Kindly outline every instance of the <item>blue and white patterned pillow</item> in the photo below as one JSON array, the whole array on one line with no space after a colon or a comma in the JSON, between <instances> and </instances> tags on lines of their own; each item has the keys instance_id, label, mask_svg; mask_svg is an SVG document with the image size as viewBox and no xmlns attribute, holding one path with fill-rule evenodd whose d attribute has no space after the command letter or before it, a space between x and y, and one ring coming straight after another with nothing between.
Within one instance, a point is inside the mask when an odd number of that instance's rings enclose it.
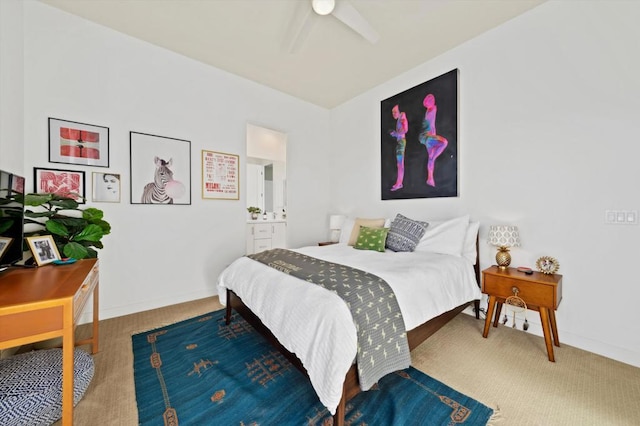
<instances>
[{"instance_id":1,"label":"blue and white patterned pillow","mask_svg":"<svg viewBox=\"0 0 640 426\"><path fill-rule=\"evenodd\" d=\"M416 221L408 218L400 214L397 214L391 225L386 242L386 247L396 252L413 252L426 231L428 224L427 222Z\"/></svg>"}]
</instances>

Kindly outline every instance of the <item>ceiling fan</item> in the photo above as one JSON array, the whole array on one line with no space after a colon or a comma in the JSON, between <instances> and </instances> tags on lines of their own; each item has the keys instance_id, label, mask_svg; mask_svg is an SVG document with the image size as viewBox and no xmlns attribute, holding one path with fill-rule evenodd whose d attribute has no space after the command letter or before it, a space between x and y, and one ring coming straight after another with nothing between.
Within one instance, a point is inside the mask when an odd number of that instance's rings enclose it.
<instances>
[{"instance_id":1,"label":"ceiling fan","mask_svg":"<svg viewBox=\"0 0 640 426\"><path fill-rule=\"evenodd\" d=\"M288 51L293 54L300 48L316 21L323 19L328 16L334 17L343 23L370 43L376 44L380 37L378 33L351 3L349 0L310 0L310 2L299 2L300 6L298 13L295 15L287 38L288 42Z\"/></svg>"}]
</instances>

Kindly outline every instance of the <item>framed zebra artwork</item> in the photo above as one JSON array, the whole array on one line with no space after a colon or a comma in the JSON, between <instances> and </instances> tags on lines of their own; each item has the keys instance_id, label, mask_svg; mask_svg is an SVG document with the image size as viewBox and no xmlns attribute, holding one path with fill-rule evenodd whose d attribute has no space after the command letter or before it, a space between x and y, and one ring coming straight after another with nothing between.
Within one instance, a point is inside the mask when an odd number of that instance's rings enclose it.
<instances>
[{"instance_id":1,"label":"framed zebra artwork","mask_svg":"<svg viewBox=\"0 0 640 426\"><path fill-rule=\"evenodd\" d=\"M191 205L191 141L130 131L130 162L131 204L158 204Z\"/></svg>"},{"instance_id":2,"label":"framed zebra artwork","mask_svg":"<svg viewBox=\"0 0 640 426\"><path fill-rule=\"evenodd\" d=\"M54 163L60 163L101 167L109 167L109 128L100 126L52 118L48 118L49 138L49 162Z\"/></svg>"}]
</instances>

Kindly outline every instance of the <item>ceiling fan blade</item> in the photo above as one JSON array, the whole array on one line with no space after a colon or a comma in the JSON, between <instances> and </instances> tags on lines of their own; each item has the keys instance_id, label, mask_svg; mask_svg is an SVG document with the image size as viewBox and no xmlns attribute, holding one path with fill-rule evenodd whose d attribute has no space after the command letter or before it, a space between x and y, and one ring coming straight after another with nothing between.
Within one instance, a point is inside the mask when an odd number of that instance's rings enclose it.
<instances>
[{"instance_id":1,"label":"ceiling fan blade","mask_svg":"<svg viewBox=\"0 0 640 426\"><path fill-rule=\"evenodd\" d=\"M331 14L363 37L372 44L376 44L380 37L378 33L375 30L368 22L355 8L348 0L337 0L335 6L335 8Z\"/></svg>"},{"instance_id":2,"label":"ceiling fan blade","mask_svg":"<svg viewBox=\"0 0 640 426\"><path fill-rule=\"evenodd\" d=\"M309 5L304 2L299 2L300 6L294 15L285 38L285 45L287 52L292 54L297 52L305 41L313 26L316 20L316 17Z\"/></svg>"}]
</instances>

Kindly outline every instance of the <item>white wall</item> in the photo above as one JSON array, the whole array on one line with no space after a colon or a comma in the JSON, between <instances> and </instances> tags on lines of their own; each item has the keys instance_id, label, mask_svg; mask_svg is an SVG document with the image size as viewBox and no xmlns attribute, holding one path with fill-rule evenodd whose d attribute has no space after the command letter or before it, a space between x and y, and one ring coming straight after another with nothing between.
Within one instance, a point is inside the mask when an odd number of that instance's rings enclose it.
<instances>
[{"instance_id":1,"label":"white wall","mask_svg":"<svg viewBox=\"0 0 640 426\"><path fill-rule=\"evenodd\" d=\"M640 227L604 224L605 209L640 209L639 192L640 79L636 78L640 64L639 2L567 2L551 1L332 110L332 212L373 217L381 215L392 217L398 212L420 219L449 217L467 212L481 221L481 267L494 264L495 248L485 244L489 224L512 224L519 225L523 246L512 250L513 266L532 265L541 254L558 258L563 276L563 299L556 314L561 342L640 366L640 336L636 316L640 290L636 267L640 253ZM459 198L380 201L380 101L455 68L459 68ZM529 312L530 332L541 334L537 312Z\"/></svg>"},{"instance_id":2,"label":"white wall","mask_svg":"<svg viewBox=\"0 0 640 426\"><path fill-rule=\"evenodd\" d=\"M108 169L48 163L47 118L52 117L110 127L110 170L123 175L121 204L96 203L112 226L112 233L103 239L105 247L100 253L101 273L100 315L102 319L216 294L216 277L226 265L244 253L246 210L244 187L239 201L201 199L201 149L240 154L240 185L244 184L247 121L288 134L288 241L291 246L312 244L325 238L329 189L323 165L328 157L324 144L328 137L328 111L254 83L95 24L38 2L24 2L24 137L15 142L24 145L24 166L28 178L27 189L33 189L32 167L84 170L89 183L92 171L103 172ZM130 130L191 141L191 175L192 205L186 206L130 205L129 136ZM307 192L308 187L314 187L313 195Z\"/></svg>"},{"instance_id":3,"label":"white wall","mask_svg":"<svg viewBox=\"0 0 640 426\"><path fill-rule=\"evenodd\" d=\"M0 168L20 175L24 173L22 167L24 150L22 145L23 135L23 58L24 54L23 47L23 2L15 0L0 1L0 142Z\"/></svg>"}]
</instances>

